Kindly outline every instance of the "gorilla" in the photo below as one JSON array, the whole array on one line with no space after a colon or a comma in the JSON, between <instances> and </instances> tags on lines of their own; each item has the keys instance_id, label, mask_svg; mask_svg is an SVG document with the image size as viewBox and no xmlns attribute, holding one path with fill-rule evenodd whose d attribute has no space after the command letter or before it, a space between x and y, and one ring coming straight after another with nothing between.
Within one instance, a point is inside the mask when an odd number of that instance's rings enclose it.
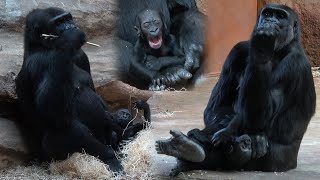
<instances>
[{"instance_id":1,"label":"gorilla","mask_svg":"<svg viewBox=\"0 0 320 180\"><path fill-rule=\"evenodd\" d=\"M142 110L143 110L143 115L142 119L138 118L136 118L142 120L142 122L134 123L132 122L137 119L132 117L132 115L128 109L120 109L113 114L113 126L112 141L111 146L112 144L113 149L119 149L119 147L124 140L132 140L138 132L150 126L151 120L151 113L149 104L144 101L140 100L133 103L133 109Z\"/></svg>"},{"instance_id":2,"label":"gorilla","mask_svg":"<svg viewBox=\"0 0 320 180\"><path fill-rule=\"evenodd\" d=\"M175 0L171 1L163 0L138 0L133 3L127 0L119 0L119 7L120 10L117 31L118 29L118 36L124 41L129 43L121 42L118 47L119 49L118 75L122 81L136 87L141 89L162 90L166 87L175 85L179 83L183 83L192 78L192 74L184 68L185 60L183 51L179 44L174 40L176 39L173 35L168 36L165 34L170 34L170 29L173 17L172 11L176 11L183 12L192 9L197 8L195 0ZM149 19L157 16L158 12L163 26L162 31L163 36L156 35L155 37L147 40L153 40L148 42L149 49L141 48L141 43L138 47L139 51L137 53L137 42L141 42L142 35L140 25L136 23L143 18L143 20ZM157 13L147 13L142 11L147 9L157 11ZM146 54L153 55L148 58L143 57ZM163 49L167 49L169 46L169 50L162 51ZM138 37L136 35L138 29ZM155 54L157 58L153 58ZM150 36L150 31L147 35ZM163 48L162 45L166 45ZM161 50L157 49L161 47ZM153 46L157 48L152 48Z\"/></svg>"},{"instance_id":3,"label":"gorilla","mask_svg":"<svg viewBox=\"0 0 320 180\"><path fill-rule=\"evenodd\" d=\"M149 83L149 90L164 90L166 86L172 83L176 79L173 77L172 79L170 76L166 77L163 71L168 67L179 65L183 67L185 60L184 55L182 51L179 47L174 36L169 33L166 26L163 22L164 19L162 14L156 10L150 9L146 9L137 14L136 20L136 24L135 28L137 32L139 38L135 44L133 54L134 58L131 62L130 74L135 75L139 75L146 78L147 83ZM191 78L193 76L187 71L182 68L181 73L185 73L185 77L186 76Z\"/></svg>"},{"instance_id":4,"label":"gorilla","mask_svg":"<svg viewBox=\"0 0 320 180\"><path fill-rule=\"evenodd\" d=\"M111 145L113 127L112 126L112 116L107 110L106 104L104 102L95 91L94 86L90 72L90 65L87 56L81 48L86 41L86 36L74 23L71 14L61 9L52 7L45 9L36 9L30 12L26 18L26 26L24 34L24 55L23 64L16 80L16 89L19 107L22 115L22 125L28 133L26 136L28 144L35 157L42 161L51 161L52 158L58 160L67 158L71 153L84 151L89 154L97 157L107 164L111 170L117 172L122 171L122 167L112 148L107 145Z\"/></svg>"},{"instance_id":5,"label":"gorilla","mask_svg":"<svg viewBox=\"0 0 320 180\"><path fill-rule=\"evenodd\" d=\"M240 42L233 47L224 64L219 80L213 89L207 106L204 112L205 129L193 129L185 135L178 131L171 131L172 138L165 140L160 140L156 142L157 153L178 157L178 164L171 175L176 175L181 172L196 169L205 169L209 170L222 169L237 169L267 171L285 171L296 168L298 151L303 137L311 118L315 114L316 97L313 78L310 65L300 41L300 27L298 15L290 8L284 5L276 4L265 5L261 11L249 41Z\"/></svg>"}]
</instances>

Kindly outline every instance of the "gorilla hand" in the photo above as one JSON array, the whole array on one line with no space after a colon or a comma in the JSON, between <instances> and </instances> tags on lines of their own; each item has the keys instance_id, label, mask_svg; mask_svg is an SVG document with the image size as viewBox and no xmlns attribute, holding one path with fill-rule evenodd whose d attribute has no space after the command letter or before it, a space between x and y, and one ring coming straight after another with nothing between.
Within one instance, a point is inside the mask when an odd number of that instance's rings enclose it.
<instances>
[{"instance_id":1,"label":"gorilla hand","mask_svg":"<svg viewBox=\"0 0 320 180\"><path fill-rule=\"evenodd\" d=\"M226 128L225 128L223 129L222 129L216 132L213 136L211 140L214 145L214 147L217 147L223 144L225 144L231 141L232 139L232 134L230 130Z\"/></svg>"},{"instance_id":2,"label":"gorilla hand","mask_svg":"<svg viewBox=\"0 0 320 180\"><path fill-rule=\"evenodd\" d=\"M276 40L279 33L279 26L275 24L271 23L265 23L257 27L253 33L251 40L251 49L250 47L251 52L255 58L251 58L251 59L263 61L259 63L265 63L270 60L273 56L275 50ZM262 58L258 57L262 56Z\"/></svg>"},{"instance_id":3,"label":"gorilla hand","mask_svg":"<svg viewBox=\"0 0 320 180\"><path fill-rule=\"evenodd\" d=\"M185 69L183 68L177 68L179 67L172 69L173 70L166 73L166 77L168 81L169 86L170 85L174 85L177 84L183 80L187 80L191 78L192 78L192 74Z\"/></svg>"},{"instance_id":4,"label":"gorilla hand","mask_svg":"<svg viewBox=\"0 0 320 180\"><path fill-rule=\"evenodd\" d=\"M251 142L252 153L251 158L254 159L260 158L264 156L268 152L269 144L266 136L262 134L258 134L258 135L251 136L251 138L252 144Z\"/></svg>"},{"instance_id":5,"label":"gorilla hand","mask_svg":"<svg viewBox=\"0 0 320 180\"><path fill-rule=\"evenodd\" d=\"M165 90L167 83L168 85L168 80L164 75L158 74L156 75L155 75L152 81L152 84L149 85L149 90L154 91L158 91Z\"/></svg>"}]
</instances>

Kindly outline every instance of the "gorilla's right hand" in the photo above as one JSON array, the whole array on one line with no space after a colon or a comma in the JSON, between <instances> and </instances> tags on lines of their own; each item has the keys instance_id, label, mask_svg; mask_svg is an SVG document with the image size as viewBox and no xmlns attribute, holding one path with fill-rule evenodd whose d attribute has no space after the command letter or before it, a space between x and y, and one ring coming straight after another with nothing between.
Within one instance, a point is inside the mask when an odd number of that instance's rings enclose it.
<instances>
[{"instance_id":1,"label":"gorilla's right hand","mask_svg":"<svg viewBox=\"0 0 320 180\"><path fill-rule=\"evenodd\" d=\"M175 85L184 80L188 80L188 79L192 78L192 74L190 72L183 68L177 68L173 69L173 70L166 73L166 77L168 80L168 85Z\"/></svg>"}]
</instances>

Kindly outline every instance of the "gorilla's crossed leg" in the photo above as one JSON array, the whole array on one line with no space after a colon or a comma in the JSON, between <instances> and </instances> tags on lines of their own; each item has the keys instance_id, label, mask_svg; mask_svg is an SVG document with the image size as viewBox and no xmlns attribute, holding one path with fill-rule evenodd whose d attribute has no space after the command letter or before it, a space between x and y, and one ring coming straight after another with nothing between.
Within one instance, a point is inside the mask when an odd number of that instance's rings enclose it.
<instances>
[{"instance_id":1,"label":"gorilla's crossed leg","mask_svg":"<svg viewBox=\"0 0 320 180\"><path fill-rule=\"evenodd\" d=\"M251 159L253 154L263 154L258 152L253 153L252 142L251 138L246 134L235 138L230 142L219 148L214 148L210 141L211 137L207 136L205 132L201 131L198 129L194 129L189 131L187 136L179 131L170 131L170 134L173 134L171 138L164 140L160 140L156 141L156 150L158 154L164 154L175 157L179 159L178 166L172 170L171 175L174 176L183 171L194 169L205 169L206 167L202 165L210 163L212 168L214 166L217 168L225 166L227 168L240 168L243 164L247 162Z\"/></svg>"}]
</instances>

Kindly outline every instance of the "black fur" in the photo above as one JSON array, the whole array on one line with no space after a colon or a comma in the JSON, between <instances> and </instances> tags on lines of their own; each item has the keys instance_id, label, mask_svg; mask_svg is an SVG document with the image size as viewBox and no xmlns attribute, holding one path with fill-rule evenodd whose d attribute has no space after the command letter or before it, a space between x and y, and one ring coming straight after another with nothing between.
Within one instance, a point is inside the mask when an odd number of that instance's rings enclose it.
<instances>
[{"instance_id":1,"label":"black fur","mask_svg":"<svg viewBox=\"0 0 320 180\"><path fill-rule=\"evenodd\" d=\"M22 67L16 80L16 88L19 106L22 114L22 123L28 133L29 142L33 142L31 149L40 160L49 161L53 158L56 159L64 159L71 153L84 151L89 154L98 157L109 166L112 171L121 171L122 168L113 151L107 144L111 144L112 132L112 119L102 99L96 94L90 72L90 67L87 55L84 52L81 47L86 41L85 34L74 25L71 14L66 13L62 9L56 8L48 8L46 9L36 9L29 13L26 19L24 59ZM55 35L58 37L42 37L42 34L48 34Z\"/></svg>"}]
</instances>

